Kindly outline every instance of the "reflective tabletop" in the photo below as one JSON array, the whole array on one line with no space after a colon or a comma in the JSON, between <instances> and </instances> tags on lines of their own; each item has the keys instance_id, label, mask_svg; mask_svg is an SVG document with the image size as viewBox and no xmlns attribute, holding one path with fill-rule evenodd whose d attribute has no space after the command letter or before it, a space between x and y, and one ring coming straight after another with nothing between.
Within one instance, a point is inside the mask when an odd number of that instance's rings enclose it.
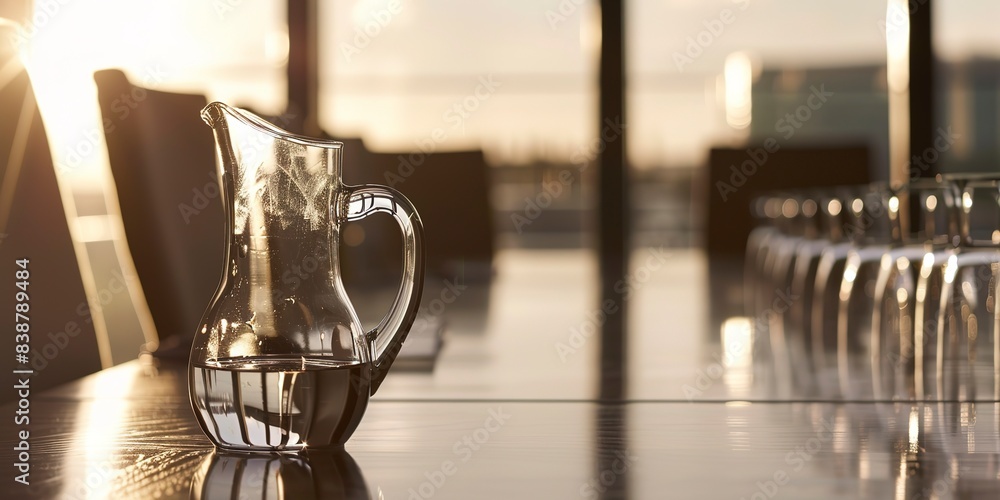
<instances>
[{"instance_id":1,"label":"reflective tabletop","mask_svg":"<svg viewBox=\"0 0 1000 500\"><path fill-rule=\"evenodd\" d=\"M726 291L709 290L706 259L698 252L649 249L637 252L632 265L647 266L645 282L633 281L628 398L622 401L598 401L597 332L601 316L592 296L596 281L592 256L584 252L505 251L499 255L497 275L487 291L469 288L451 305L444 345L431 372L394 371L372 400L359 427L342 452L312 451L305 455L237 455L217 453L198 426L188 400L185 364L180 360L143 358L30 397L29 450L18 450L17 424L5 417L3 458L11 474L3 498L368 498L391 499L466 498L906 498L1000 498L1000 403L827 401L782 396L759 382L752 348L740 349L739 328L714 332L710 298ZM20 463L28 463L28 486L15 482ZM481 311L462 302L481 300L483 292L490 297ZM9 404L1 411L13 416L18 408Z\"/></svg>"}]
</instances>

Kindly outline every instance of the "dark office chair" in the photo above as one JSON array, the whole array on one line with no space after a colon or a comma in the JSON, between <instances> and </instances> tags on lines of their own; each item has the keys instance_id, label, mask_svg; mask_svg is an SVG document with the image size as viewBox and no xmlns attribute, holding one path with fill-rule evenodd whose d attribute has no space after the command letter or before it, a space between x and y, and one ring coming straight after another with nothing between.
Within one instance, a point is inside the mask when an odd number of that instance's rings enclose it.
<instances>
[{"instance_id":1,"label":"dark office chair","mask_svg":"<svg viewBox=\"0 0 1000 500\"><path fill-rule=\"evenodd\" d=\"M420 331L410 337L412 358L421 359L421 353L437 353L444 322L456 327L454 331L478 332L484 330L489 301L495 238L490 197L489 168L481 151L418 153L371 153L358 141L345 141L344 181L351 184L372 183L390 185L408 197L419 212L424 226L426 274L421 311L418 316ZM395 224L390 218L373 218L359 221L354 228L346 227L342 253L343 268L348 290L355 287L360 297L374 288L383 292L378 297L355 304L363 321L370 323L382 314L398 286L401 248ZM444 299L448 299L447 311L440 311ZM361 238L347 238L352 230ZM458 289L462 297L453 297Z\"/></svg>"},{"instance_id":2,"label":"dark office chair","mask_svg":"<svg viewBox=\"0 0 1000 500\"><path fill-rule=\"evenodd\" d=\"M753 224L750 208L753 198L760 193L775 190L819 187L868 183L872 178L870 171L870 153L867 147L859 146L813 148L799 147L779 147L776 151L768 153L762 144L736 149L716 148L711 150L707 170L703 176L703 184L698 191L701 199L694 204L705 208L703 219L705 226L705 248L710 256L742 258L747 240Z\"/></svg>"},{"instance_id":3,"label":"dark office chair","mask_svg":"<svg viewBox=\"0 0 1000 500\"><path fill-rule=\"evenodd\" d=\"M742 314L744 253L748 236L754 225L751 212L752 199L761 193L776 190L859 184L865 184L872 180L870 152L866 146L823 147L788 147L779 145L772 153L765 146L775 147L773 142L739 149L716 148L711 150L708 165L701 178L701 186L696 191L695 206L704 207L703 219L705 239L704 246L709 258L710 314L712 324L708 331L710 336L716 334L725 318Z\"/></svg>"},{"instance_id":4,"label":"dark office chair","mask_svg":"<svg viewBox=\"0 0 1000 500\"><path fill-rule=\"evenodd\" d=\"M414 153L377 153L363 152L361 159L352 162L345 153L344 180L349 183L375 183L389 185L406 195L418 210L424 225L427 269L429 275L444 278L459 276L477 282L487 282L491 276L494 251L494 231L490 195L489 168L481 151L460 151L456 152ZM381 240L374 246L359 245L357 250L350 249L351 256L372 261L376 259L386 264L375 265L380 268L398 269L399 245L397 239ZM365 230L364 234L394 234L388 225L375 231ZM358 252L366 252L367 256L353 255Z\"/></svg>"},{"instance_id":5,"label":"dark office chair","mask_svg":"<svg viewBox=\"0 0 1000 500\"><path fill-rule=\"evenodd\" d=\"M16 50L6 45L8 28L0 23L0 74L11 78L0 81L0 209L0 266L2 270L4 293L0 293L0 308L5 314L3 331L5 348L9 349L0 366L16 385L20 378L29 379L28 375L12 374L12 370L31 369L30 394L92 373L102 368L98 342L64 208L45 132L27 73L20 66ZM28 345L16 336L24 327L29 329L30 351L24 353L28 362L17 362L18 345ZM18 390L9 389L0 393L0 404L18 397ZM28 321L18 321L14 314L21 303ZM28 297L16 297L20 291ZM23 269L19 261L27 261Z\"/></svg>"},{"instance_id":6,"label":"dark office chair","mask_svg":"<svg viewBox=\"0 0 1000 500\"><path fill-rule=\"evenodd\" d=\"M214 141L211 131L200 119L200 111L208 104L204 96L162 92L135 86L119 69L95 72L99 101L105 124L107 147L128 244L163 350L179 343L178 354L185 355L184 339L190 339L221 279L225 240L224 212L215 162ZM123 96L130 96L136 106L122 106Z\"/></svg>"}]
</instances>

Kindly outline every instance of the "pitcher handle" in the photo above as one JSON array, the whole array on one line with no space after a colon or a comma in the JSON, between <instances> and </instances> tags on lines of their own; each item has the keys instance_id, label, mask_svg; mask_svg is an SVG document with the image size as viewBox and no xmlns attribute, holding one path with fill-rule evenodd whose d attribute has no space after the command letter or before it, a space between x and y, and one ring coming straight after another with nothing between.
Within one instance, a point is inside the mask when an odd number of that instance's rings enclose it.
<instances>
[{"instance_id":1,"label":"pitcher handle","mask_svg":"<svg viewBox=\"0 0 1000 500\"><path fill-rule=\"evenodd\" d=\"M366 333L366 340L371 349L372 363L370 394L374 394L381 384L398 353L416 317L422 293L424 275L423 226L418 214L408 199L396 190L384 186L366 184L355 186L345 186L344 202L340 205L346 221L356 221L378 212L388 213L398 222L403 235L403 272L401 285L394 302L387 314L374 329Z\"/></svg>"}]
</instances>

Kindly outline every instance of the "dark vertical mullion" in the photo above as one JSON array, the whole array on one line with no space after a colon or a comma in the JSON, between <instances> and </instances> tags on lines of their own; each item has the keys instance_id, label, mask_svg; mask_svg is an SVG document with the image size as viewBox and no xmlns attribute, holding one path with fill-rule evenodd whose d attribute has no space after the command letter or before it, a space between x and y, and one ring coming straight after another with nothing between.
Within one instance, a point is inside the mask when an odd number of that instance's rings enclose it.
<instances>
[{"instance_id":1,"label":"dark vertical mullion","mask_svg":"<svg viewBox=\"0 0 1000 500\"><path fill-rule=\"evenodd\" d=\"M932 0L926 0L920 4L911 4L909 11L910 26L909 49L909 107L910 125L909 129L910 145L909 158L922 157L925 152L933 149L935 122L934 82L935 78L932 39ZM940 166L935 164L929 170L920 172L922 176L931 177L940 172Z\"/></svg>"},{"instance_id":2,"label":"dark vertical mullion","mask_svg":"<svg viewBox=\"0 0 1000 500\"><path fill-rule=\"evenodd\" d=\"M287 15L289 50L286 70L287 78L287 106L288 122L286 127L294 132L314 136L320 135L317 116L318 110L318 9L317 0L287 0Z\"/></svg>"},{"instance_id":3,"label":"dark vertical mullion","mask_svg":"<svg viewBox=\"0 0 1000 500\"><path fill-rule=\"evenodd\" d=\"M595 428L596 477L600 478L602 487L597 489L600 498L611 499L628 498L628 452L626 426L626 379L627 365L626 305L619 290L627 271L629 226L628 180L625 153L625 128L615 124L625 124L625 91L624 0L600 0L602 38L599 67L599 111L597 132L605 146L598 159L598 243L601 289L599 308L609 313L601 329L599 399ZM609 472L614 474L614 480L609 484L604 480ZM610 303L617 307L604 307Z\"/></svg>"},{"instance_id":4,"label":"dark vertical mullion","mask_svg":"<svg viewBox=\"0 0 1000 500\"><path fill-rule=\"evenodd\" d=\"M628 215L627 174L625 158L625 130L613 130L615 123L625 123L624 76L625 62L624 57L623 0L601 0L602 39L599 69L599 121L597 129L605 146L598 158L599 171L598 182L598 205L599 241L598 246L601 286L601 300L598 306L605 309L603 305L610 301L617 305L617 312L609 314L602 328L600 358L601 378L599 398L603 400L619 400L625 397L626 329L626 306L623 302L621 293L614 288L623 281L627 268Z\"/></svg>"}]
</instances>

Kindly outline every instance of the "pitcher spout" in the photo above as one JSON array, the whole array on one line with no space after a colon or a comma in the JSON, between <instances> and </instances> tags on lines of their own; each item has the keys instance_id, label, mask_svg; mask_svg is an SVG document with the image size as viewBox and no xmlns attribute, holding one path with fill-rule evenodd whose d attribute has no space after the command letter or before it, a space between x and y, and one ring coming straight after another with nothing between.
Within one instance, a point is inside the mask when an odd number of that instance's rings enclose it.
<instances>
[{"instance_id":1,"label":"pitcher spout","mask_svg":"<svg viewBox=\"0 0 1000 500\"><path fill-rule=\"evenodd\" d=\"M253 141L253 143L261 143L268 141L285 139L288 135L285 131L279 129L267 121L241 109L233 107L221 102L216 101L207 105L200 113L202 120L214 130L219 146L232 146L247 141Z\"/></svg>"},{"instance_id":2,"label":"pitcher spout","mask_svg":"<svg viewBox=\"0 0 1000 500\"><path fill-rule=\"evenodd\" d=\"M224 117L223 110L229 107L221 102L216 101L207 105L200 113L202 120L211 127L215 129L218 124L224 123Z\"/></svg>"},{"instance_id":3,"label":"pitcher spout","mask_svg":"<svg viewBox=\"0 0 1000 500\"><path fill-rule=\"evenodd\" d=\"M274 141L290 147L304 147L308 149L321 150L340 149L344 145L340 142L320 139L298 135L287 131L264 119L250 112L216 101L207 105L201 112L202 120L215 130L217 134L227 135L231 134L243 137L248 135L260 142L267 141Z\"/></svg>"}]
</instances>

